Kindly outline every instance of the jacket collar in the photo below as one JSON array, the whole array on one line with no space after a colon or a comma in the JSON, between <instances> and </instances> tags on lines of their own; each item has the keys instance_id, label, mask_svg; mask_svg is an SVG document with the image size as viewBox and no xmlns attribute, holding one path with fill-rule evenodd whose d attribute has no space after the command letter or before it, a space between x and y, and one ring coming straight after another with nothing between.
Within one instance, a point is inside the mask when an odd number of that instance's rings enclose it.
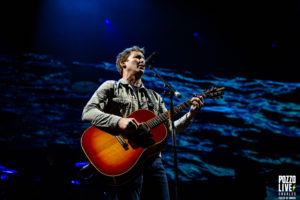
<instances>
[{"instance_id":1,"label":"jacket collar","mask_svg":"<svg viewBox=\"0 0 300 200\"><path fill-rule=\"evenodd\" d=\"M128 83L128 81L122 78L118 81L118 86L120 84L125 85L131 87L132 87L132 85ZM140 88L144 88L145 89L143 82Z\"/></svg>"}]
</instances>

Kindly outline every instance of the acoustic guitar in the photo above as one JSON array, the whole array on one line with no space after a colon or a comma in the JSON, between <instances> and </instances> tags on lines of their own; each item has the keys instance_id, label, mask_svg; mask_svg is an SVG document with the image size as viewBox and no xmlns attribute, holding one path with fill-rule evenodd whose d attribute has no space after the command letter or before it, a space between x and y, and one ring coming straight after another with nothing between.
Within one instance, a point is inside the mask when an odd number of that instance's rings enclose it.
<instances>
[{"instance_id":1,"label":"acoustic guitar","mask_svg":"<svg viewBox=\"0 0 300 200\"><path fill-rule=\"evenodd\" d=\"M152 112L148 110L140 109L130 114L127 118L134 118L140 125L135 133L131 136L126 138L120 134L111 130L106 130L91 126L85 130L81 138L81 145L83 150L89 161L96 170L100 172L101 179L107 184L116 186L124 184L134 178L142 169L144 164L153 156L159 154L163 148L164 142L167 136L167 129L163 123L169 120L169 110L157 116ZM222 97L224 88L213 87L206 90L202 93L198 95L207 98L212 98L214 99ZM188 100L183 103L174 107L174 114L177 114L190 106L192 101Z\"/></svg>"}]
</instances>

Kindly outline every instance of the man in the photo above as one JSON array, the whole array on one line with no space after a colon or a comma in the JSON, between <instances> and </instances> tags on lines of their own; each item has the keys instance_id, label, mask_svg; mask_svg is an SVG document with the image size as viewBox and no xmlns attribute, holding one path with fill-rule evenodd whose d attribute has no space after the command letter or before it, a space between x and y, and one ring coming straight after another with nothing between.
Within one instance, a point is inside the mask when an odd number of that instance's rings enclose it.
<instances>
[{"instance_id":1,"label":"man","mask_svg":"<svg viewBox=\"0 0 300 200\"><path fill-rule=\"evenodd\" d=\"M129 136L134 137L134 132L140 125L138 121L133 118L125 118L137 109L147 109L158 115L167 111L167 110L160 95L153 91L146 89L142 82L142 77L145 70L145 52L143 48L135 46L126 49L117 56L117 68L122 77L118 82L112 81L105 81L97 90L84 108L82 118L83 121L88 122L97 127L102 128L111 128L119 131L118 133L125 137ZM135 200L142 199L169 200L169 194L167 178L161 159L160 152L157 155L153 156L143 169L142 173L137 176L133 181L107 192L108 198L116 200L130 199ZM191 100L192 104L189 111L183 116L175 122L176 132L180 132L186 128L192 121L198 111L204 104L203 98L194 96ZM170 124L166 122L166 126L170 133Z\"/></svg>"}]
</instances>

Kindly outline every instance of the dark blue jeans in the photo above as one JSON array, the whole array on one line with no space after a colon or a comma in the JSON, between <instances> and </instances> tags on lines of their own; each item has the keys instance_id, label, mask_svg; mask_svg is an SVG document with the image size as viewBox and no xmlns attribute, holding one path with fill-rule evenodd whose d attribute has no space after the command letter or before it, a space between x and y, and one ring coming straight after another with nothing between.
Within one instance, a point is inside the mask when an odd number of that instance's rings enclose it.
<instances>
[{"instance_id":1,"label":"dark blue jeans","mask_svg":"<svg viewBox=\"0 0 300 200\"><path fill-rule=\"evenodd\" d=\"M168 200L170 199L169 195L168 182L164 167L163 166L161 158L159 157L153 159L153 161L145 167L142 174L138 176L135 180L125 185L118 187L106 193L109 200L151 200Z\"/></svg>"}]
</instances>

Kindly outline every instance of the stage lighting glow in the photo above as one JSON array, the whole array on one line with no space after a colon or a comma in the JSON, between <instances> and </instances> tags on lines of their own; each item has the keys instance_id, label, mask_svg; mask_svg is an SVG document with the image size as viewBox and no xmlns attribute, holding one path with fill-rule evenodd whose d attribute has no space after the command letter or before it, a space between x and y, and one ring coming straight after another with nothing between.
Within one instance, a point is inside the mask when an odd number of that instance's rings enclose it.
<instances>
[{"instance_id":1,"label":"stage lighting glow","mask_svg":"<svg viewBox=\"0 0 300 200\"><path fill-rule=\"evenodd\" d=\"M77 162L76 164L75 162L75 167L80 168L81 168L88 164L88 162Z\"/></svg>"},{"instance_id":2,"label":"stage lighting glow","mask_svg":"<svg viewBox=\"0 0 300 200\"><path fill-rule=\"evenodd\" d=\"M71 180L71 184L80 185L80 182L75 180Z\"/></svg>"},{"instance_id":3,"label":"stage lighting glow","mask_svg":"<svg viewBox=\"0 0 300 200\"><path fill-rule=\"evenodd\" d=\"M106 24L110 24L110 20L108 19L106 19L105 22Z\"/></svg>"},{"instance_id":4,"label":"stage lighting glow","mask_svg":"<svg viewBox=\"0 0 300 200\"><path fill-rule=\"evenodd\" d=\"M276 46L276 44L274 43L272 43L272 48L275 48Z\"/></svg>"},{"instance_id":5,"label":"stage lighting glow","mask_svg":"<svg viewBox=\"0 0 300 200\"><path fill-rule=\"evenodd\" d=\"M17 173L17 171L12 169L8 169L4 170L1 172L9 174L16 173Z\"/></svg>"},{"instance_id":6,"label":"stage lighting glow","mask_svg":"<svg viewBox=\"0 0 300 200\"><path fill-rule=\"evenodd\" d=\"M6 174L4 174L0 176L0 179L2 180L6 180L10 177Z\"/></svg>"},{"instance_id":7,"label":"stage lighting glow","mask_svg":"<svg viewBox=\"0 0 300 200\"><path fill-rule=\"evenodd\" d=\"M196 31L195 33L194 31L193 36L197 38L198 37L198 33Z\"/></svg>"}]
</instances>

